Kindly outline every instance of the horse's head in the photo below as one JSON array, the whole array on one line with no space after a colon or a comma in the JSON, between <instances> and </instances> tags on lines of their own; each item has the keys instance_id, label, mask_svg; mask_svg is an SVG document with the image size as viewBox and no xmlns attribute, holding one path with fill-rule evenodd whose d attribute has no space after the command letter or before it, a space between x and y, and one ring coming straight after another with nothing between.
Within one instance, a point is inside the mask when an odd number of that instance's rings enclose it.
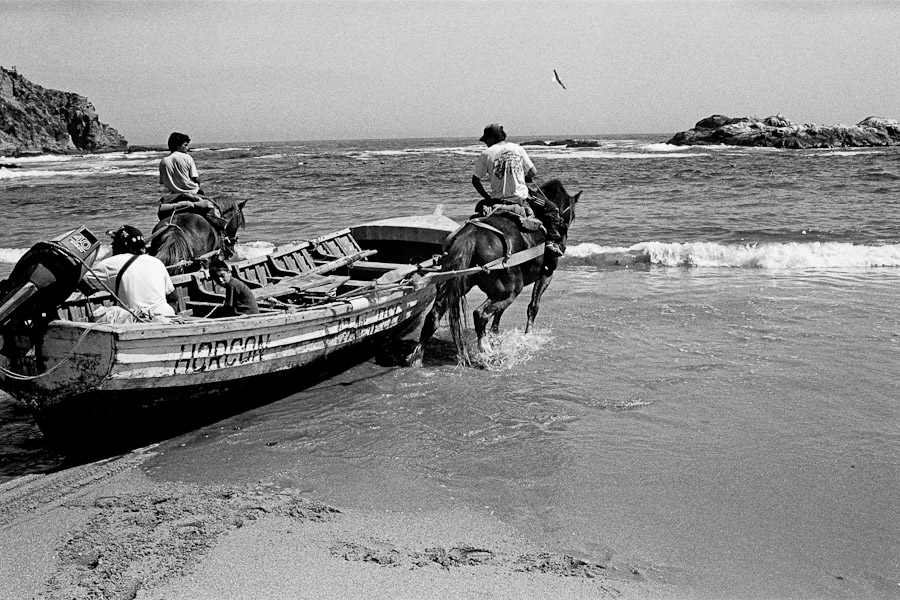
<instances>
[{"instance_id":1,"label":"horse's head","mask_svg":"<svg viewBox=\"0 0 900 600\"><path fill-rule=\"evenodd\" d=\"M558 207L562 224L562 234L566 235L569 227L575 218L575 211L576 205L581 196L582 192L579 192L573 196L567 192L561 182L557 179L553 179L542 185L541 189L547 197Z\"/></svg>"},{"instance_id":2,"label":"horse's head","mask_svg":"<svg viewBox=\"0 0 900 600\"><path fill-rule=\"evenodd\" d=\"M245 226L245 218L243 212L243 208L246 204L246 200L239 202L227 197L221 197L216 199L218 206L223 218L226 222L222 237L222 249L226 259L231 258L236 252L235 248L238 237L238 230Z\"/></svg>"}]
</instances>

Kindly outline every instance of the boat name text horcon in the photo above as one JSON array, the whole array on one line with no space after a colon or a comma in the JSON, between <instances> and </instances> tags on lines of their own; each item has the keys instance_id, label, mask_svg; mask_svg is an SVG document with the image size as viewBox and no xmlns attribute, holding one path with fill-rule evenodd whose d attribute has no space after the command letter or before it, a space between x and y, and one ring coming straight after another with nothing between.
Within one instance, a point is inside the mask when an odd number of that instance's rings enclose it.
<instances>
[{"instance_id":1,"label":"boat name text horcon","mask_svg":"<svg viewBox=\"0 0 900 600\"><path fill-rule=\"evenodd\" d=\"M181 345L180 358L176 359L173 374L177 375L231 367L251 362L261 362L270 340L270 334L227 339L206 341Z\"/></svg>"}]
</instances>

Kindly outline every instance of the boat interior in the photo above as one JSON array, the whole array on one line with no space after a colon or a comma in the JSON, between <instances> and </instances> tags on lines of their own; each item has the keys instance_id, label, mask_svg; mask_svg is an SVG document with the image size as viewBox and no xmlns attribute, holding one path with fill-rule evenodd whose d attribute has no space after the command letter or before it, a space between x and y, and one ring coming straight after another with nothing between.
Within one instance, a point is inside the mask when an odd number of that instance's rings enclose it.
<instances>
[{"instance_id":1,"label":"boat interior","mask_svg":"<svg viewBox=\"0 0 900 600\"><path fill-rule=\"evenodd\" d=\"M281 313L337 300L350 299L392 285L418 272L436 269L437 258L430 253L436 249L426 245L404 244L401 252L382 241L356 241L349 228L308 241L278 248L266 255L231 263L232 276L241 280L251 288L262 313ZM218 286L205 270L171 276L177 293L176 312L182 318L204 318L225 301L224 290ZM58 318L78 322L94 322L104 312L102 308L116 305L117 301L109 291L102 291L86 296L80 293L72 294L58 309ZM374 260L384 253L386 261Z\"/></svg>"}]
</instances>

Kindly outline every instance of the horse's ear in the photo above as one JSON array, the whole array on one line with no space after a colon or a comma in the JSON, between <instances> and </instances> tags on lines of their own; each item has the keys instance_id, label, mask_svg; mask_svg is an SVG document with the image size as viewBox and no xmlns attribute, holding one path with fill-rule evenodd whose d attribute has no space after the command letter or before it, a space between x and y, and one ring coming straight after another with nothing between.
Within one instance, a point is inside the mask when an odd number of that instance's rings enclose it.
<instances>
[{"instance_id":1,"label":"horse's ear","mask_svg":"<svg viewBox=\"0 0 900 600\"><path fill-rule=\"evenodd\" d=\"M247 200L243 200L243 201L238 202L238 208L242 210L247 202Z\"/></svg>"},{"instance_id":2,"label":"horse's ear","mask_svg":"<svg viewBox=\"0 0 900 600\"><path fill-rule=\"evenodd\" d=\"M583 192L584 191L581 191L576 194L576 195L572 197L572 203L574 204L578 202Z\"/></svg>"}]
</instances>

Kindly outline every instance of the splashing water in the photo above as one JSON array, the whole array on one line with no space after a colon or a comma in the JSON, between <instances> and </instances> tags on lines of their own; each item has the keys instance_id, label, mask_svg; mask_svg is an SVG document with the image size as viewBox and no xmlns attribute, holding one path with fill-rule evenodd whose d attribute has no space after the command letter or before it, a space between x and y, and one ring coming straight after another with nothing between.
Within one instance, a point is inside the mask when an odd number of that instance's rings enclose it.
<instances>
[{"instance_id":1,"label":"splashing water","mask_svg":"<svg viewBox=\"0 0 900 600\"><path fill-rule=\"evenodd\" d=\"M491 349L487 352L477 352L474 348L470 349L473 365L479 368L491 371L498 371L511 369L517 365L528 362L546 346L552 339L549 330L534 330L526 335L523 330L516 328L496 334L489 333L487 338Z\"/></svg>"}]
</instances>

